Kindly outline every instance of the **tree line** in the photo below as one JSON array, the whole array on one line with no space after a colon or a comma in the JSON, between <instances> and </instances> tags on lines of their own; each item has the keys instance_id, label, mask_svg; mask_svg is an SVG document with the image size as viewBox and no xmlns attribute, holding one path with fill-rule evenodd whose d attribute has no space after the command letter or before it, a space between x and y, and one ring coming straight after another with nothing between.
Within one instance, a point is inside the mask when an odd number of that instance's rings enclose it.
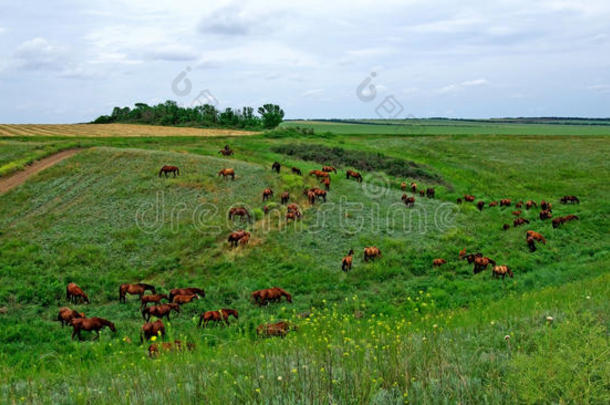
<instances>
[{"instance_id":1,"label":"tree line","mask_svg":"<svg viewBox=\"0 0 610 405\"><path fill-rule=\"evenodd\" d=\"M135 108L125 107L115 107L110 115L103 115L94 120L94 124L119 123L137 123L170 126L183 126L250 129L269 129L277 127L283 120L284 112L279 105L271 104L265 104L257 109L256 114L254 108L246 106L240 109L227 108L221 112L215 106L208 104L199 105L192 107L181 107L175 101L170 100L153 106L142 103L136 103Z\"/></svg>"}]
</instances>

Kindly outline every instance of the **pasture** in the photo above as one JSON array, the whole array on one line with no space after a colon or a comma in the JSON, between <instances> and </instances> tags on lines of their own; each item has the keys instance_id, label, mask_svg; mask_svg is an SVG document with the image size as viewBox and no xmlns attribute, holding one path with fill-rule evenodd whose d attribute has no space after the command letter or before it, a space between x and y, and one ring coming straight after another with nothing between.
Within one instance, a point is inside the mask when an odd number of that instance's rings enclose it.
<instances>
[{"instance_id":1,"label":"pasture","mask_svg":"<svg viewBox=\"0 0 610 405\"><path fill-rule=\"evenodd\" d=\"M143 403L158 401L224 403L438 403L540 403L553 402L604 403L610 401L610 357L608 338L610 302L609 184L610 131L605 126L490 123L422 123L418 134L406 125L287 122L277 131L249 136L200 136L184 128L158 129L169 136L127 135L120 124L85 126L94 132L67 131L4 133L0 140L0 167L16 167L59 150L80 146L83 151L40 173L0 197L0 394L4 402ZM137 298L128 295L126 303L118 303L119 284L145 282L165 293L176 287L196 286L205 290L205 297L183 306L166 324L168 339L194 343L196 349L150 357L138 334L143 323ZM321 185L306 173L339 156L355 162L373 154L362 183L344 178L348 166L336 165L326 203L309 204L302 190ZM98 341L84 331L82 341L70 339L71 329L55 321L61 305L114 321L118 332L103 331ZM522 210L530 225L512 227L516 201L552 201L554 217L575 213L581 218L556 229L538 217L539 209ZM457 256L464 247L469 253L480 252L513 269L515 278L493 279L490 268L474 276L473 266ZM275 286L288 290L294 300L260 307L250 302L251 291ZM197 327L200 313L221 308L237 308L240 317L226 326ZM436 188L435 199L416 196L415 206L407 209L401 201L401 181ZM259 338L256 326L285 319L299 328L283 338ZM299 221L287 222L278 195L287 190L304 214ZM91 304L70 305L64 296L67 283L75 282L88 293ZM465 194L474 194L477 201L513 200L512 207L486 207L480 212L473 203L455 204ZM253 234L247 245L229 248L227 234L242 227ZM245 205L253 217L252 223L226 219L229 207ZM531 253L524 234L530 228L543 234L548 242ZM366 264L361 255L365 246L379 246L383 256ZM352 247L355 252L352 271L341 272L341 260ZM179 166L180 176L158 177L158 171L165 164ZM581 204L563 205L558 201L564 195L578 195ZM235 181L217 176L222 168L235 168ZM269 186L275 192L271 202L262 203L261 192ZM391 175L407 167L419 169L408 178ZM315 134L303 135L289 127L314 127ZM236 153L228 158L217 152L228 143ZM275 160L283 165L279 175L270 169ZM446 258L446 265L432 267L434 258ZM302 169L303 177L290 172L292 165Z\"/></svg>"}]
</instances>

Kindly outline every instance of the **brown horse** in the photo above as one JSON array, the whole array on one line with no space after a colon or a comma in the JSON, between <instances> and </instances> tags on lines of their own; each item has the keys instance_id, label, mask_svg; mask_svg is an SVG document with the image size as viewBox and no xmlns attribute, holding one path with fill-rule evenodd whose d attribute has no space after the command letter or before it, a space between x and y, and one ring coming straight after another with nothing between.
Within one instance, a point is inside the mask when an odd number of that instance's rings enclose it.
<instances>
[{"instance_id":1,"label":"brown horse","mask_svg":"<svg viewBox=\"0 0 610 405\"><path fill-rule=\"evenodd\" d=\"M542 200L540 204L541 210L551 210L552 208L552 204L549 202L544 201L546 200Z\"/></svg>"},{"instance_id":2,"label":"brown horse","mask_svg":"<svg viewBox=\"0 0 610 405\"><path fill-rule=\"evenodd\" d=\"M370 260L377 258L382 256L381 252L379 248L372 246L374 247L365 247L364 250L364 261L367 262Z\"/></svg>"},{"instance_id":3,"label":"brown horse","mask_svg":"<svg viewBox=\"0 0 610 405\"><path fill-rule=\"evenodd\" d=\"M421 189L423 190L420 190L418 191L420 196L424 197L426 194L425 195L425 190Z\"/></svg>"},{"instance_id":4,"label":"brown horse","mask_svg":"<svg viewBox=\"0 0 610 405\"><path fill-rule=\"evenodd\" d=\"M404 191L407 189L407 185L406 182L401 182L400 187L402 191Z\"/></svg>"},{"instance_id":5,"label":"brown horse","mask_svg":"<svg viewBox=\"0 0 610 405\"><path fill-rule=\"evenodd\" d=\"M164 352L181 351L183 350L183 343L179 340L174 340L174 342L163 342L160 346L155 343L151 344L148 349L149 357L156 357L160 354L160 350L163 350ZM191 351L195 349L195 343L187 342L186 346L187 350Z\"/></svg>"},{"instance_id":6,"label":"brown horse","mask_svg":"<svg viewBox=\"0 0 610 405\"><path fill-rule=\"evenodd\" d=\"M487 257L476 257L474 261L474 264L473 273L476 274L480 272L485 270L489 265L495 266L497 263L493 260Z\"/></svg>"},{"instance_id":7,"label":"brown horse","mask_svg":"<svg viewBox=\"0 0 610 405\"><path fill-rule=\"evenodd\" d=\"M279 162L274 162L272 165L272 171L276 171L279 175L281 168L281 166Z\"/></svg>"},{"instance_id":8,"label":"brown horse","mask_svg":"<svg viewBox=\"0 0 610 405\"><path fill-rule=\"evenodd\" d=\"M417 189L417 184L414 182L413 181L410 185L411 189L413 193L416 193Z\"/></svg>"},{"instance_id":9,"label":"brown horse","mask_svg":"<svg viewBox=\"0 0 610 405\"><path fill-rule=\"evenodd\" d=\"M403 194L401 198L403 202L404 202L406 206L411 208L414 207L415 201L415 197L408 197L407 194Z\"/></svg>"},{"instance_id":10,"label":"brown horse","mask_svg":"<svg viewBox=\"0 0 610 405\"><path fill-rule=\"evenodd\" d=\"M66 307L62 307L59 311L58 316L58 321L61 322L62 328L67 324L70 325L72 320L74 319L81 318L85 318L85 314L82 312L78 312L70 308Z\"/></svg>"},{"instance_id":11,"label":"brown horse","mask_svg":"<svg viewBox=\"0 0 610 405\"><path fill-rule=\"evenodd\" d=\"M67 300L68 300L74 304L78 304L78 301L82 301L88 303L90 303L89 299L87 295L79 286L72 282L67 285L66 290L66 296Z\"/></svg>"},{"instance_id":12,"label":"brown horse","mask_svg":"<svg viewBox=\"0 0 610 405\"><path fill-rule=\"evenodd\" d=\"M329 177L329 174L320 170L311 170L309 173L310 176L313 175L317 177L318 179L320 178L324 178Z\"/></svg>"},{"instance_id":13,"label":"brown horse","mask_svg":"<svg viewBox=\"0 0 610 405\"><path fill-rule=\"evenodd\" d=\"M195 294L191 295L175 295L172 300L172 303L175 303L179 305L184 305L184 304L192 302L194 300L198 300L199 296Z\"/></svg>"},{"instance_id":14,"label":"brown horse","mask_svg":"<svg viewBox=\"0 0 610 405\"><path fill-rule=\"evenodd\" d=\"M239 240L239 244L243 246L247 245L249 243L250 235L251 234L247 234Z\"/></svg>"},{"instance_id":15,"label":"brown horse","mask_svg":"<svg viewBox=\"0 0 610 405\"><path fill-rule=\"evenodd\" d=\"M280 322L268 324L262 324L257 327L257 335L260 337L270 337L275 336L284 337L292 330L296 330L296 326L294 326L285 321L280 321Z\"/></svg>"},{"instance_id":16,"label":"brown horse","mask_svg":"<svg viewBox=\"0 0 610 405\"><path fill-rule=\"evenodd\" d=\"M317 188L311 188L309 191L313 192L318 199L322 199L325 203L326 201L327 191Z\"/></svg>"},{"instance_id":17,"label":"brown horse","mask_svg":"<svg viewBox=\"0 0 610 405\"><path fill-rule=\"evenodd\" d=\"M522 211L523 210L515 210L517 211L512 211L512 215L517 216L515 217L519 217L521 215Z\"/></svg>"},{"instance_id":18,"label":"brown horse","mask_svg":"<svg viewBox=\"0 0 610 405\"><path fill-rule=\"evenodd\" d=\"M469 194L465 195L464 196L464 200L468 202L474 202L475 198L475 196L471 195L467 195Z\"/></svg>"},{"instance_id":19,"label":"brown horse","mask_svg":"<svg viewBox=\"0 0 610 405\"><path fill-rule=\"evenodd\" d=\"M498 266L494 266L492 270L492 276L496 278L502 277L503 280L507 274L509 277L513 278L513 272L508 266L502 265Z\"/></svg>"},{"instance_id":20,"label":"brown horse","mask_svg":"<svg viewBox=\"0 0 610 405\"><path fill-rule=\"evenodd\" d=\"M493 201L489 203L489 207L494 207L498 206L498 202L497 201Z\"/></svg>"},{"instance_id":21,"label":"brown horse","mask_svg":"<svg viewBox=\"0 0 610 405\"><path fill-rule=\"evenodd\" d=\"M329 173L332 172L337 173L337 169L335 167L331 166L323 166L322 169L322 171Z\"/></svg>"},{"instance_id":22,"label":"brown horse","mask_svg":"<svg viewBox=\"0 0 610 405\"><path fill-rule=\"evenodd\" d=\"M435 196L435 189L433 188L427 188L426 191L426 197L429 198L434 198Z\"/></svg>"},{"instance_id":23,"label":"brown horse","mask_svg":"<svg viewBox=\"0 0 610 405\"><path fill-rule=\"evenodd\" d=\"M144 340L148 340L154 336L160 336L165 337L166 331L163 323L160 319L154 322L148 322L143 325L141 329L140 336L140 341L142 344Z\"/></svg>"},{"instance_id":24,"label":"brown horse","mask_svg":"<svg viewBox=\"0 0 610 405\"><path fill-rule=\"evenodd\" d=\"M571 215L566 215L568 216L553 218L552 223L553 228L556 228L565 223L574 220L579 220L579 217L575 215L569 214Z\"/></svg>"},{"instance_id":25,"label":"brown horse","mask_svg":"<svg viewBox=\"0 0 610 405\"><path fill-rule=\"evenodd\" d=\"M459 257L459 259L463 259L466 255L467 253L466 248L462 248L464 249L460 250L458 255Z\"/></svg>"},{"instance_id":26,"label":"brown horse","mask_svg":"<svg viewBox=\"0 0 610 405\"><path fill-rule=\"evenodd\" d=\"M195 295L195 294L203 298L205 297L205 292L203 289L194 287L189 287L187 288L177 288L170 290L169 299L171 301L173 301L173 298L178 295Z\"/></svg>"},{"instance_id":27,"label":"brown horse","mask_svg":"<svg viewBox=\"0 0 610 405\"><path fill-rule=\"evenodd\" d=\"M301 211L288 211L286 214L286 220L287 222L293 220L298 220L303 215L299 212Z\"/></svg>"},{"instance_id":28,"label":"brown horse","mask_svg":"<svg viewBox=\"0 0 610 405\"><path fill-rule=\"evenodd\" d=\"M516 203L515 207L518 209L522 208L523 204L523 201L520 201Z\"/></svg>"},{"instance_id":29,"label":"brown horse","mask_svg":"<svg viewBox=\"0 0 610 405\"><path fill-rule=\"evenodd\" d=\"M286 191L286 192L281 193L280 197L281 201L281 204L287 204L290 198L290 193Z\"/></svg>"},{"instance_id":30,"label":"brown horse","mask_svg":"<svg viewBox=\"0 0 610 405\"><path fill-rule=\"evenodd\" d=\"M282 289L278 287L274 287L255 291L250 295L254 302L260 306L264 305L270 302L280 302L282 297L286 297L287 302L292 303L292 297L289 293Z\"/></svg>"},{"instance_id":31,"label":"brown horse","mask_svg":"<svg viewBox=\"0 0 610 405\"><path fill-rule=\"evenodd\" d=\"M72 339L77 335L80 341L81 337L81 330L90 331L95 331L97 336L93 339L95 340L99 338L99 333L102 328L107 327L113 332L116 332L116 328L113 323L105 319L97 317L90 318L78 318L72 319L71 324L73 328Z\"/></svg>"},{"instance_id":32,"label":"brown horse","mask_svg":"<svg viewBox=\"0 0 610 405\"><path fill-rule=\"evenodd\" d=\"M238 311L233 309L226 309L224 308L218 311L209 311L205 312L200 315L199 320L198 327L207 327L208 322L224 322L229 327L229 316L233 316L236 319L238 319Z\"/></svg>"},{"instance_id":33,"label":"brown horse","mask_svg":"<svg viewBox=\"0 0 610 405\"><path fill-rule=\"evenodd\" d=\"M351 270L352 266L353 258L354 251L351 248L347 255L342 260L342 271L346 272L350 270Z\"/></svg>"},{"instance_id":34,"label":"brown horse","mask_svg":"<svg viewBox=\"0 0 610 405\"><path fill-rule=\"evenodd\" d=\"M229 210L228 218L231 220L236 216L240 216L243 221L244 217L249 222L251 221L251 217L248 211L245 207L234 207Z\"/></svg>"},{"instance_id":35,"label":"brown horse","mask_svg":"<svg viewBox=\"0 0 610 405\"><path fill-rule=\"evenodd\" d=\"M235 173L234 169L230 168L227 168L223 169L218 172L218 176L224 176L222 177L226 179L229 175L233 181L235 178Z\"/></svg>"},{"instance_id":36,"label":"brown horse","mask_svg":"<svg viewBox=\"0 0 610 405\"><path fill-rule=\"evenodd\" d=\"M230 156L234 154L234 151L231 149L222 149L218 152L224 156Z\"/></svg>"},{"instance_id":37,"label":"brown horse","mask_svg":"<svg viewBox=\"0 0 610 405\"><path fill-rule=\"evenodd\" d=\"M563 196L560 200L560 201L562 204L573 203L579 204L580 201L579 200L576 196L571 195L569 196Z\"/></svg>"},{"instance_id":38,"label":"brown horse","mask_svg":"<svg viewBox=\"0 0 610 405\"><path fill-rule=\"evenodd\" d=\"M528 210L533 207L538 207L538 205L535 201L531 200L528 200L525 205L526 206L526 210Z\"/></svg>"},{"instance_id":39,"label":"brown horse","mask_svg":"<svg viewBox=\"0 0 610 405\"><path fill-rule=\"evenodd\" d=\"M546 241L545 239L542 235L534 231L528 230L526 233L526 242L531 252L535 252L537 248L536 247L536 241L541 242L546 245Z\"/></svg>"},{"instance_id":40,"label":"brown horse","mask_svg":"<svg viewBox=\"0 0 610 405\"><path fill-rule=\"evenodd\" d=\"M175 166L164 165L160 170L159 173L159 178L164 173L166 178L168 175L168 173L173 173L174 177L176 177L176 175L180 175L179 167Z\"/></svg>"},{"instance_id":41,"label":"brown horse","mask_svg":"<svg viewBox=\"0 0 610 405\"><path fill-rule=\"evenodd\" d=\"M442 266L442 265L447 263L445 259L439 258L433 260L433 265L434 267L438 267Z\"/></svg>"},{"instance_id":42,"label":"brown horse","mask_svg":"<svg viewBox=\"0 0 610 405\"><path fill-rule=\"evenodd\" d=\"M501 199L500 202L500 207L507 206L511 206L512 203L510 199Z\"/></svg>"},{"instance_id":43,"label":"brown horse","mask_svg":"<svg viewBox=\"0 0 610 405\"><path fill-rule=\"evenodd\" d=\"M355 181L362 182L363 179L361 174L355 171L349 170L347 170L346 173L346 179L347 179L353 178L357 180Z\"/></svg>"},{"instance_id":44,"label":"brown horse","mask_svg":"<svg viewBox=\"0 0 610 405\"><path fill-rule=\"evenodd\" d=\"M288 203L287 208L288 212L296 212L300 211L299 206L297 204L293 203L289 204Z\"/></svg>"},{"instance_id":45,"label":"brown horse","mask_svg":"<svg viewBox=\"0 0 610 405\"><path fill-rule=\"evenodd\" d=\"M155 294L153 295L145 295L141 296L141 305L140 309L142 309L147 306L147 304L151 303L160 304L161 300L165 299L169 301L169 296L166 294Z\"/></svg>"},{"instance_id":46,"label":"brown horse","mask_svg":"<svg viewBox=\"0 0 610 405\"><path fill-rule=\"evenodd\" d=\"M233 232L229 235L228 240L228 241L233 247L237 247L238 245L239 240L247 236L250 237L250 233L246 231L242 230L238 230L238 231Z\"/></svg>"},{"instance_id":47,"label":"brown horse","mask_svg":"<svg viewBox=\"0 0 610 405\"><path fill-rule=\"evenodd\" d=\"M468 260L466 261L470 264L471 264L477 259L475 258L480 258L484 256L480 253L473 253L475 254L471 254L465 255L462 259Z\"/></svg>"},{"instance_id":48,"label":"brown horse","mask_svg":"<svg viewBox=\"0 0 610 405\"><path fill-rule=\"evenodd\" d=\"M273 196L273 192L271 188L267 188L263 190L262 196L262 200L263 202L272 197Z\"/></svg>"},{"instance_id":49,"label":"brown horse","mask_svg":"<svg viewBox=\"0 0 610 405\"><path fill-rule=\"evenodd\" d=\"M325 185L325 188L326 190L330 190L330 177L324 179L320 182Z\"/></svg>"},{"instance_id":50,"label":"brown horse","mask_svg":"<svg viewBox=\"0 0 610 405\"><path fill-rule=\"evenodd\" d=\"M548 209L544 210L542 210L539 215L540 219L543 220L552 218L552 211Z\"/></svg>"},{"instance_id":51,"label":"brown horse","mask_svg":"<svg viewBox=\"0 0 610 405\"><path fill-rule=\"evenodd\" d=\"M485 202L483 201L478 201L477 203L477 207L479 211L482 211L485 205Z\"/></svg>"},{"instance_id":52,"label":"brown horse","mask_svg":"<svg viewBox=\"0 0 610 405\"><path fill-rule=\"evenodd\" d=\"M291 169L292 173L297 175L302 176L302 172L299 168L295 167L292 167Z\"/></svg>"},{"instance_id":53,"label":"brown horse","mask_svg":"<svg viewBox=\"0 0 610 405\"><path fill-rule=\"evenodd\" d=\"M503 224L503 225L502 229L505 230L505 231L510 229L510 225L508 224Z\"/></svg>"},{"instance_id":54,"label":"brown horse","mask_svg":"<svg viewBox=\"0 0 610 405\"><path fill-rule=\"evenodd\" d=\"M142 315L144 320L148 322L152 315L160 319L166 316L169 322L170 320L170 314L172 310L178 313L180 312L180 306L176 303L169 303L167 304L162 304L154 306L149 307L145 307L142 311Z\"/></svg>"},{"instance_id":55,"label":"brown horse","mask_svg":"<svg viewBox=\"0 0 610 405\"><path fill-rule=\"evenodd\" d=\"M516 218L513 222L513 226L516 227L526 224L529 224L530 222L530 221L524 218L518 217L520 218Z\"/></svg>"},{"instance_id":56,"label":"brown horse","mask_svg":"<svg viewBox=\"0 0 610 405\"><path fill-rule=\"evenodd\" d=\"M457 198L456 200L456 204L462 204L462 199L461 198Z\"/></svg>"},{"instance_id":57,"label":"brown horse","mask_svg":"<svg viewBox=\"0 0 610 405\"><path fill-rule=\"evenodd\" d=\"M310 191L306 190L305 192L308 200L310 204L314 205L316 200L316 194L312 191Z\"/></svg>"},{"instance_id":58,"label":"brown horse","mask_svg":"<svg viewBox=\"0 0 610 405\"><path fill-rule=\"evenodd\" d=\"M135 284L122 284L119 289L119 302L124 303L126 302L126 294L134 295L138 295L140 300L146 291L149 291L154 294L156 293L155 287L149 284L141 283L137 283Z\"/></svg>"}]
</instances>

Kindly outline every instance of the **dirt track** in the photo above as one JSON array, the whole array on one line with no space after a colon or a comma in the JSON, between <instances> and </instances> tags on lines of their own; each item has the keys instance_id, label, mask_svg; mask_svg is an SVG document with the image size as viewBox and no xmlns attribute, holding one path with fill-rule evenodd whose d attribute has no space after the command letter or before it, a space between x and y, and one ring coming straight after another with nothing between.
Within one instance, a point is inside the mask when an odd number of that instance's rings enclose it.
<instances>
[{"instance_id":1,"label":"dirt track","mask_svg":"<svg viewBox=\"0 0 610 405\"><path fill-rule=\"evenodd\" d=\"M81 151L83 149L69 149L57 153L35 162L21 171L15 173L5 178L0 178L0 195L24 183L29 177L50 167L60 162L65 159L70 157Z\"/></svg>"}]
</instances>

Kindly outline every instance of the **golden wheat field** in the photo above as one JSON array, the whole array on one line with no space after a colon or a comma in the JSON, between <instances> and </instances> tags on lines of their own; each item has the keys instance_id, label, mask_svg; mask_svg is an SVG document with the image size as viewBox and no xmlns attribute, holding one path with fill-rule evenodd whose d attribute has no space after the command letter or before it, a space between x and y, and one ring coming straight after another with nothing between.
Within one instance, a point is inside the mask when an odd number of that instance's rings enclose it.
<instances>
[{"instance_id":1,"label":"golden wheat field","mask_svg":"<svg viewBox=\"0 0 610 405\"><path fill-rule=\"evenodd\" d=\"M259 132L229 129L212 129L172 127L132 124L116 124L4 124L0 125L0 136L56 136L101 137L122 137L187 136L218 136L241 135L254 135Z\"/></svg>"}]
</instances>

